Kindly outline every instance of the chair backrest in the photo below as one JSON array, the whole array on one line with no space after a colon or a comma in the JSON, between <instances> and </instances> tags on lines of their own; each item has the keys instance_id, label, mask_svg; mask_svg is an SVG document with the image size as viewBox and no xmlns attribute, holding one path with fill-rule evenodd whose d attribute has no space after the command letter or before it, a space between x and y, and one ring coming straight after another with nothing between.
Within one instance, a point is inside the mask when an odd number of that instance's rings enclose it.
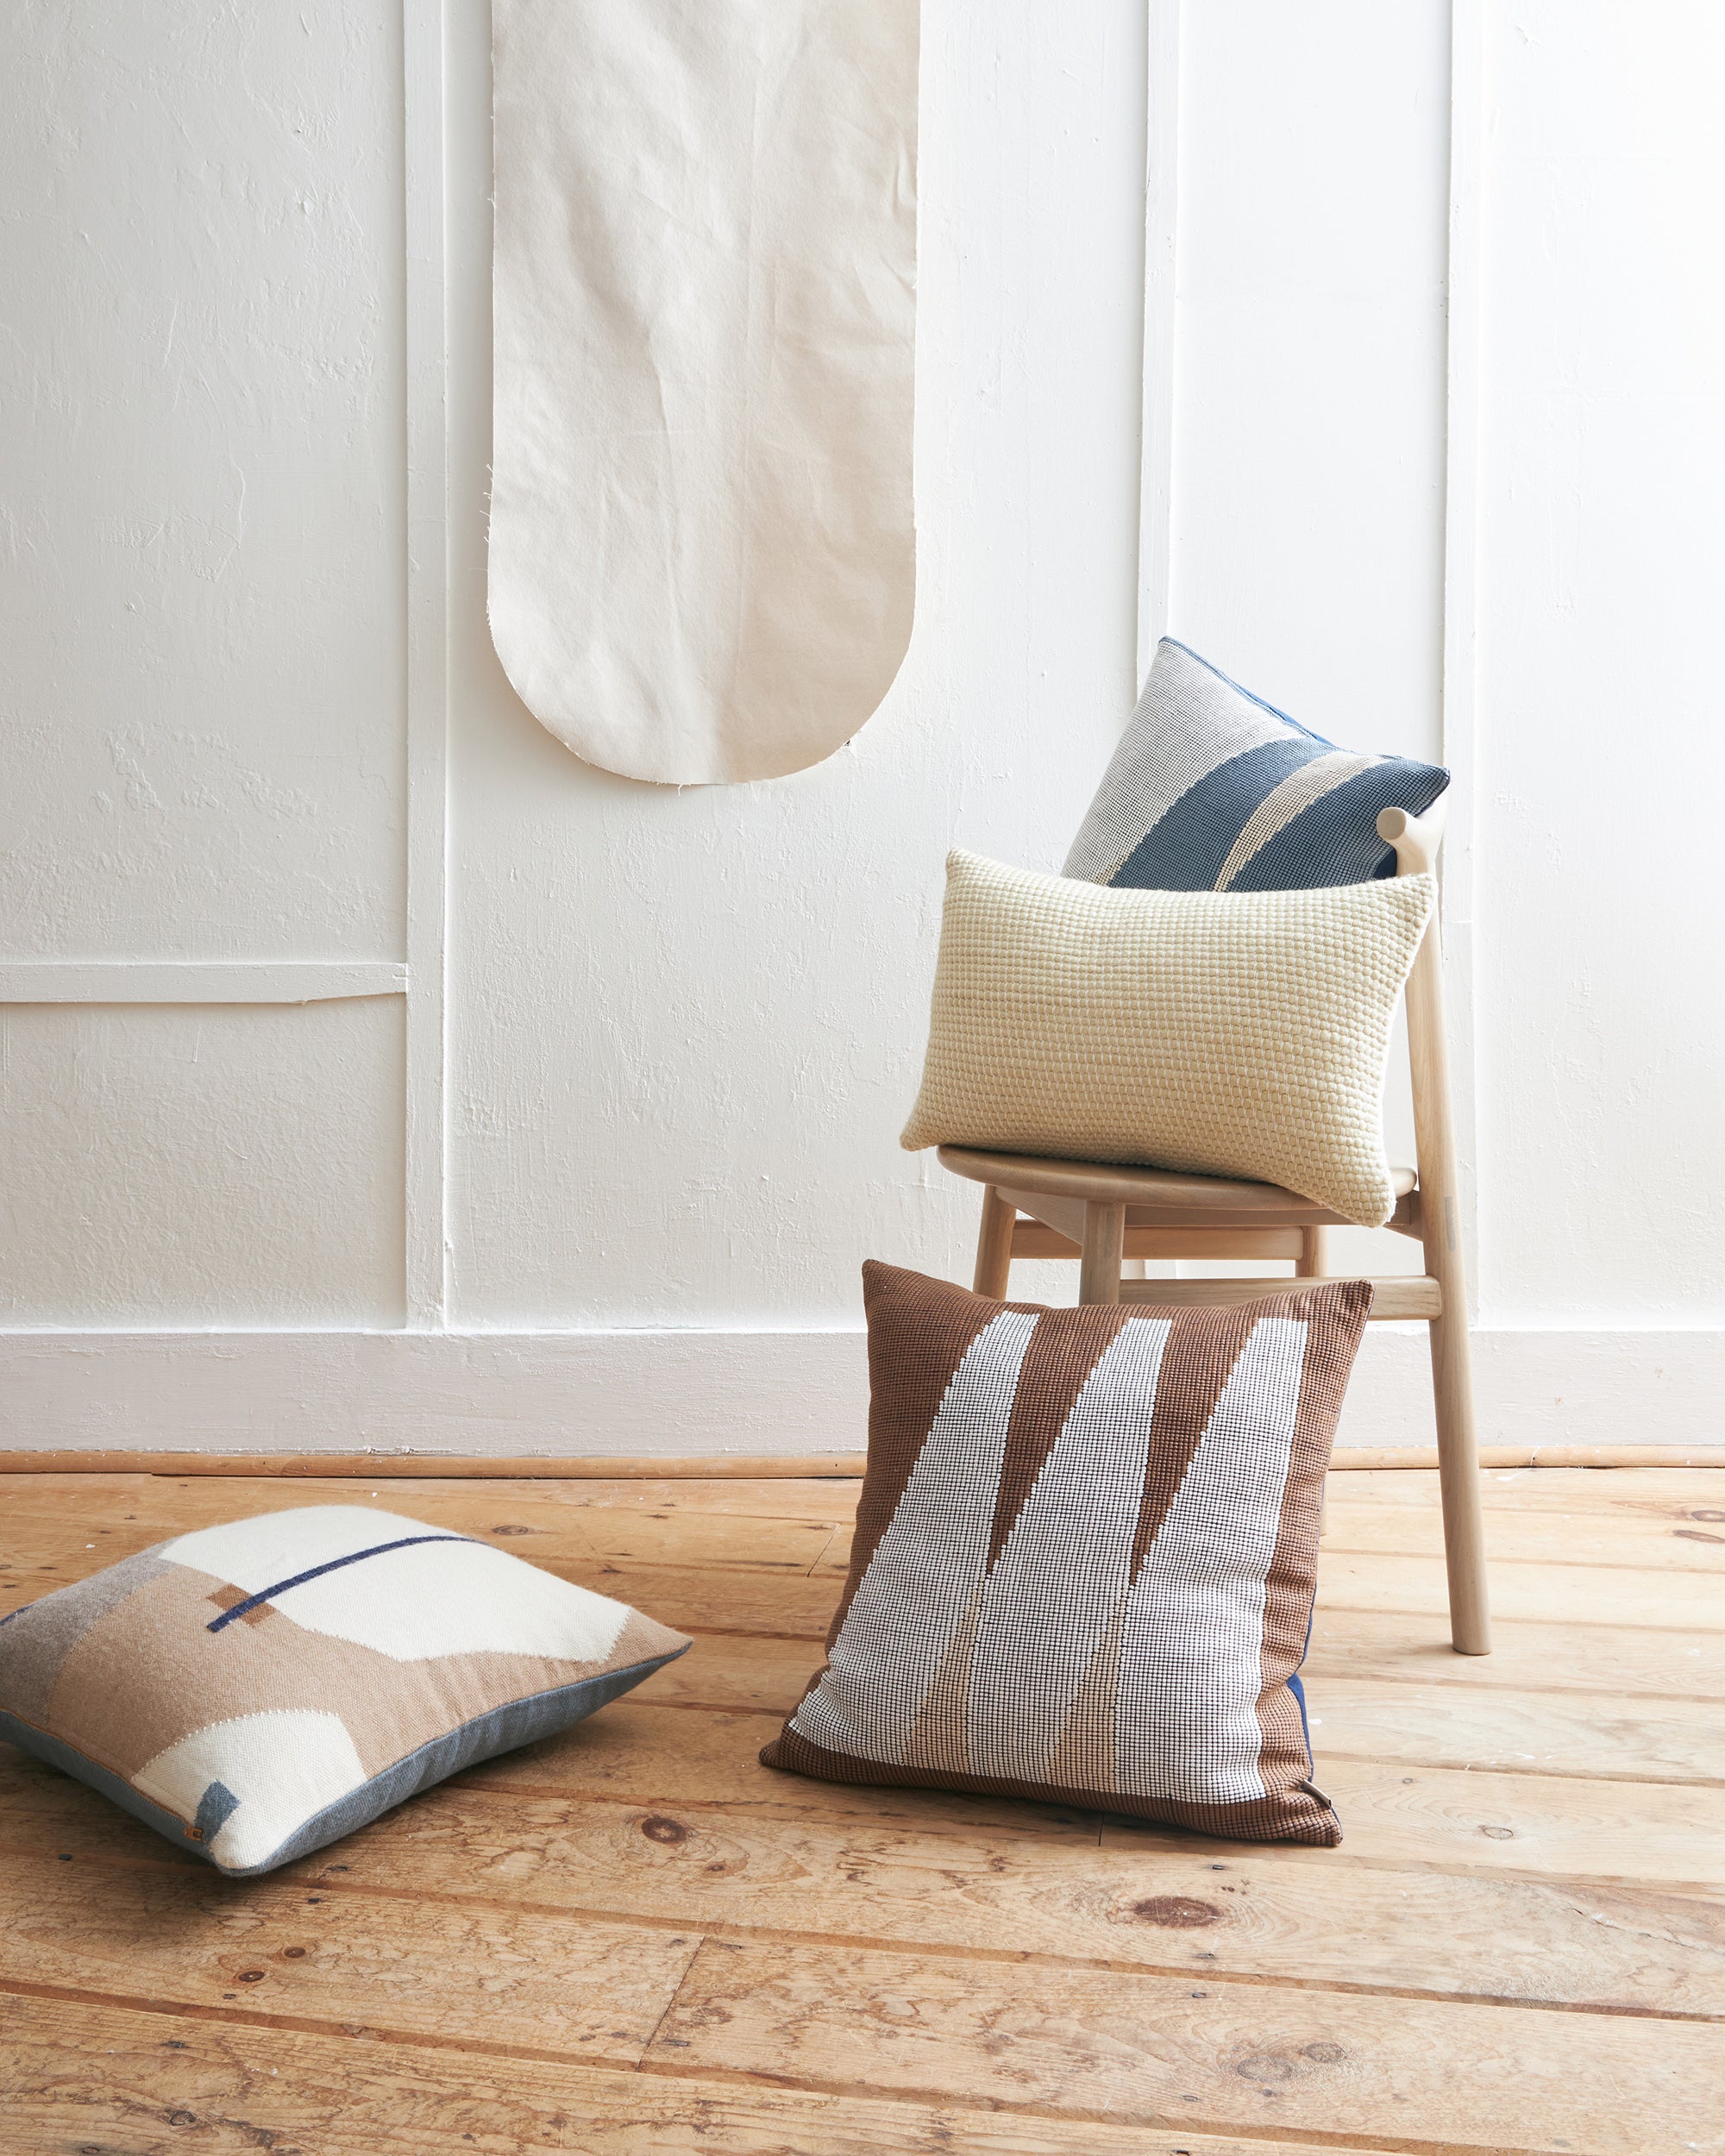
<instances>
[{"instance_id":1,"label":"chair backrest","mask_svg":"<svg viewBox=\"0 0 1725 2156\"><path fill-rule=\"evenodd\" d=\"M1412 968L1405 993L1418 1169L1429 1266L1435 1242L1446 1257L1458 1258L1457 1173L1445 1018L1440 925L1435 908ZM1421 818L1398 808L1384 809L1377 820L1377 833L1396 849L1398 875L1435 872L1447 813L1447 797L1442 797Z\"/></svg>"},{"instance_id":2,"label":"chair backrest","mask_svg":"<svg viewBox=\"0 0 1725 2156\"><path fill-rule=\"evenodd\" d=\"M1445 793L1421 817L1414 817L1404 809L1392 808L1383 810L1376 821L1378 835L1396 849L1398 875L1435 871L1437 857L1444 836L1448 808L1448 796Z\"/></svg>"}]
</instances>

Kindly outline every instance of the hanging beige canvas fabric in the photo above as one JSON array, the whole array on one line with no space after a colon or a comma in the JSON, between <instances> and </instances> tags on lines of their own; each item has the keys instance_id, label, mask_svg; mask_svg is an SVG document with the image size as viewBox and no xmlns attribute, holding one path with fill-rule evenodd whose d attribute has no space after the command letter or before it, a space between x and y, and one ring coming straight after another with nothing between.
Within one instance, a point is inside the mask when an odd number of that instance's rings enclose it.
<instances>
[{"instance_id":1,"label":"hanging beige canvas fabric","mask_svg":"<svg viewBox=\"0 0 1725 2156\"><path fill-rule=\"evenodd\" d=\"M669 784L771 778L819 762L858 731L893 681L910 636L914 566L912 465L919 0L494 0L494 431L488 591L492 639L511 683L537 718L580 756L610 771Z\"/></svg>"}]
</instances>

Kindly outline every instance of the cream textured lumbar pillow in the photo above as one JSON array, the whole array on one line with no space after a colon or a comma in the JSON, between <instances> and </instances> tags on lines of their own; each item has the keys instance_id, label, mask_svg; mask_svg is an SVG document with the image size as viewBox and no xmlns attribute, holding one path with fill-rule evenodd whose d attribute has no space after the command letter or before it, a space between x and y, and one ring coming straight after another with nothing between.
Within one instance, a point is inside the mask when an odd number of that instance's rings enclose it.
<instances>
[{"instance_id":1,"label":"cream textured lumbar pillow","mask_svg":"<svg viewBox=\"0 0 1725 2156\"><path fill-rule=\"evenodd\" d=\"M1382 1139L1382 1098L1394 1010L1436 899L1430 874L1339 887L1244 894L1115 889L1024 871L957 850L950 856L925 1068L919 1098L900 1141L908 1150L943 1144L1241 1177L1285 1186L1361 1225L1383 1225L1396 1202Z\"/></svg>"}]
</instances>

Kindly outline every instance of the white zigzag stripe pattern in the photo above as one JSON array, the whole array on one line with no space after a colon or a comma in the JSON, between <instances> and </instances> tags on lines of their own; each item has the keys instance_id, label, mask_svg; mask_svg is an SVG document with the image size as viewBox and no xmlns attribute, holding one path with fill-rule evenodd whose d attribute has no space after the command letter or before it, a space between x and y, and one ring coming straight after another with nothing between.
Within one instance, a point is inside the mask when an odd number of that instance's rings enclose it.
<instances>
[{"instance_id":1,"label":"white zigzag stripe pattern","mask_svg":"<svg viewBox=\"0 0 1725 2156\"><path fill-rule=\"evenodd\" d=\"M1127 1319L1094 1366L1045 1461L987 1582L978 1626L968 1707L970 1771L1024 1781L1046 1780L1070 1713L1111 1619L1131 1583L1130 1561L1143 1498L1154 1401L1162 1358L1172 1326L1168 1319ZM1026 1650L1035 1652L1035 1681L1026 1683Z\"/></svg>"},{"instance_id":2,"label":"white zigzag stripe pattern","mask_svg":"<svg viewBox=\"0 0 1725 2156\"><path fill-rule=\"evenodd\" d=\"M988 1323L972 1342L950 1382L892 1519L881 1537L831 1650L826 1674L789 1725L812 1742L860 1758L900 1764L924 1700L984 1577L1006 1443L1022 1363L1038 1320L1033 1314L1006 1311Z\"/></svg>"},{"instance_id":3,"label":"white zigzag stripe pattern","mask_svg":"<svg viewBox=\"0 0 1725 2156\"><path fill-rule=\"evenodd\" d=\"M1264 1797L1258 1716L1265 1585L1280 1530L1308 1332L1303 1319L1260 1319L1235 1361L1166 1515L1134 1577L1128 1572L1143 1498L1156 1395L1171 1326L1167 1319L1127 1319L1088 1376L991 1572L986 1562L1017 1385L1036 1319L1005 1312L977 1335L948 1386L904 1493L864 1574L820 1682L789 1727L825 1749L888 1764L909 1764L918 1720L958 1634L975 1620L963 1758L939 1763L980 1776L1213 1804ZM1087 1698L1104 1727L1084 1729L1063 1771L1057 1758Z\"/></svg>"},{"instance_id":4,"label":"white zigzag stripe pattern","mask_svg":"<svg viewBox=\"0 0 1725 2156\"><path fill-rule=\"evenodd\" d=\"M1304 1320L1265 1318L1258 1323L1232 1370L1179 1490L1127 1595L1121 1629L1119 1697L1132 1706L1115 1720L1115 1788L1134 1795L1216 1803L1247 1801L1267 1794L1259 1766L1262 1734L1255 1708L1262 1687L1261 1651L1265 1583L1278 1539L1308 1330Z\"/></svg>"}]
</instances>

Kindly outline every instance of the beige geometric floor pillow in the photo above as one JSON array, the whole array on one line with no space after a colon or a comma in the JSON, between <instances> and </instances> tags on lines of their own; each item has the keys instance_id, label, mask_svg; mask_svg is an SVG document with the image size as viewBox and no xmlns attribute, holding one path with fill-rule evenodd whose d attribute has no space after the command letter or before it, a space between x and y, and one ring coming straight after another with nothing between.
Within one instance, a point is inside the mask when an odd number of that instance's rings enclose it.
<instances>
[{"instance_id":1,"label":"beige geometric floor pillow","mask_svg":"<svg viewBox=\"0 0 1725 2156\"><path fill-rule=\"evenodd\" d=\"M367 1506L298 1507L196 1530L137 1554L0 1619L0 1736L89 1783L185 1851L235 1877L262 1872L331 1842L468 1764L570 1727L688 1649L689 1640L629 1608L464 1535Z\"/></svg>"},{"instance_id":2,"label":"beige geometric floor pillow","mask_svg":"<svg viewBox=\"0 0 1725 2156\"><path fill-rule=\"evenodd\" d=\"M1361 1225L1382 1225L1396 1203L1382 1137L1383 1093L1394 1011L1437 897L1429 874L1325 888L1245 893L1113 889L1018 869L960 850L950 855L928 1049L919 1094L900 1141L908 1150L944 1144L1260 1180L1289 1188Z\"/></svg>"}]
</instances>

